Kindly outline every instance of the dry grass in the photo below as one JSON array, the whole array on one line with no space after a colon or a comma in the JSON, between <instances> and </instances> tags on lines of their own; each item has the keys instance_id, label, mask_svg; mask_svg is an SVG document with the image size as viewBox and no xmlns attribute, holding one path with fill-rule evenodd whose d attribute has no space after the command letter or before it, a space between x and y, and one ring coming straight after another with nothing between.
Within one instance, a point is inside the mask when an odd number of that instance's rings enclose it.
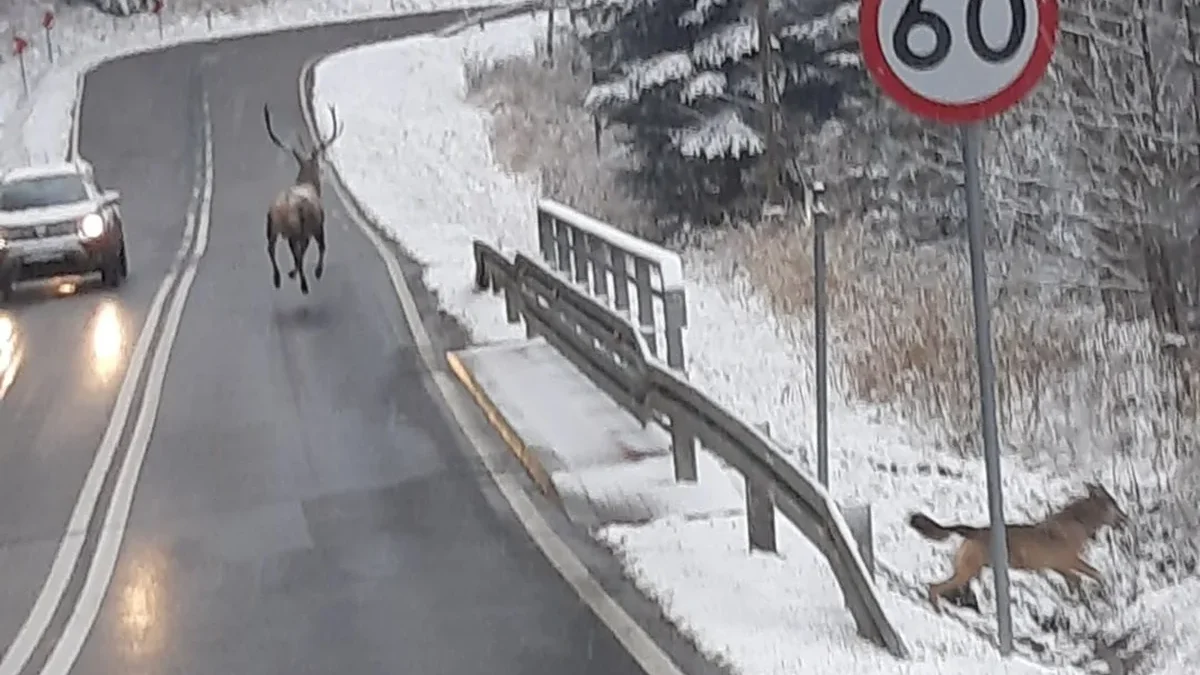
<instances>
[{"instance_id":1,"label":"dry grass","mask_svg":"<svg viewBox=\"0 0 1200 675\"><path fill-rule=\"evenodd\" d=\"M960 452L972 447L978 430L978 395L969 272L961 246L881 253L853 223L830 230L827 237L830 320L838 336L839 384L856 399L891 407ZM1173 362L1161 354L1160 340L1150 326L1107 322L1100 310L1063 303L1057 307L1051 298L1011 295L993 305L993 345L999 377L998 396L1002 428L1008 443L1031 454L1067 455L1073 463L1100 444L1147 425L1130 446L1105 449L1145 454L1161 441L1183 442L1180 420L1194 418L1197 402L1182 392ZM810 321L813 297L812 234L800 228L742 230L727 239L752 282L780 314ZM1183 447L1171 447L1171 454L1188 454ZM1079 447L1085 440L1092 448Z\"/></svg>"}]
</instances>

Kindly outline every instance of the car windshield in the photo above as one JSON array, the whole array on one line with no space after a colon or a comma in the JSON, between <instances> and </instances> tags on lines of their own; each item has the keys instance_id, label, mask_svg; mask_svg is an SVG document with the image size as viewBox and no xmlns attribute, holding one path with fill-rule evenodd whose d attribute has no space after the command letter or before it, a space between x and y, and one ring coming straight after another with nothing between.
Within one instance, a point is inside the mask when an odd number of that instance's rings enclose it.
<instances>
[{"instance_id":1,"label":"car windshield","mask_svg":"<svg viewBox=\"0 0 1200 675\"><path fill-rule=\"evenodd\" d=\"M87 199L87 193L82 179L74 174L19 180L0 186L0 211L18 211L83 201Z\"/></svg>"}]
</instances>

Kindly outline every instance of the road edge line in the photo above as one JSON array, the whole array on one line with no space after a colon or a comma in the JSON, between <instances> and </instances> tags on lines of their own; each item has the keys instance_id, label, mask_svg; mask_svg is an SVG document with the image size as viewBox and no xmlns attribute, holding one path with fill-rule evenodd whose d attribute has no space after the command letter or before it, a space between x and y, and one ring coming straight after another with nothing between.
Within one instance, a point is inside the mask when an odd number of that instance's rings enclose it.
<instances>
[{"instance_id":1,"label":"road edge line","mask_svg":"<svg viewBox=\"0 0 1200 675\"><path fill-rule=\"evenodd\" d=\"M414 296L392 251L386 247L373 224L360 215L362 206L343 182L334 162L328 162L335 190L348 207L348 215L375 247L384 263L401 306L403 314L429 377L422 379L434 400L442 402L452 418L448 421L463 432L472 453L479 457L484 469L527 533L549 563L571 587L579 598L612 633L647 675L686 675L663 648L603 587L584 563L549 524L520 484L510 476L506 476L482 448L487 442L471 423L471 412L454 380L438 369L438 359L433 352L430 337L417 308ZM318 56L306 62L301 70L298 90L301 113L310 136L317 132L313 110L315 86L315 67L328 56ZM305 90L310 82L313 90Z\"/></svg>"},{"instance_id":2,"label":"road edge line","mask_svg":"<svg viewBox=\"0 0 1200 675\"><path fill-rule=\"evenodd\" d=\"M462 387L467 391L506 446L523 466L530 477L545 495L561 505L562 501L550 475L531 449L479 383L457 352L447 352L445 357L450 369L454 373Z\"/></svg>"}]
</instances>

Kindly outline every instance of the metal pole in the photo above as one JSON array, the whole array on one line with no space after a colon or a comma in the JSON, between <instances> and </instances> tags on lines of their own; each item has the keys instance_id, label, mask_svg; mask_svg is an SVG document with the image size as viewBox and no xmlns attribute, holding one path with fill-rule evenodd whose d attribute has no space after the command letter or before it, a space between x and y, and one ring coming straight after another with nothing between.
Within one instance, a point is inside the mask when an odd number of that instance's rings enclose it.
<instances>
[{"instance_id":1,"label":"metal pole","mask_svg":"<svg viewBox=\"0 0 1200 675\"><path fill-rule=\"evenodd\" d=\"M1012 653L1012 634L1006 529L1004 520L995 392L996 375L991 342L990 314L986 263L981 176L982 126L975 122L962 128L963 138L967 208L967 228L972 282L981 419L991 532L991 559L995 588L999 650L1004 657Z\"/></svg>"},{"instance_id":2,"label":"metal pole","mask_svg":"<svg viewBox=\"0 0 1200 675\"><path fill-rule=\"evenodd\" d=\"M813 210L814 193L809 185L805 185L804 192L806 222L813 232L814 290L816 386L816 417L817 471L819 481L824 488L829 486L828 452L827 385L827 308L825 232L822 224L815 220Z\"/></svg>"}]
</instances>

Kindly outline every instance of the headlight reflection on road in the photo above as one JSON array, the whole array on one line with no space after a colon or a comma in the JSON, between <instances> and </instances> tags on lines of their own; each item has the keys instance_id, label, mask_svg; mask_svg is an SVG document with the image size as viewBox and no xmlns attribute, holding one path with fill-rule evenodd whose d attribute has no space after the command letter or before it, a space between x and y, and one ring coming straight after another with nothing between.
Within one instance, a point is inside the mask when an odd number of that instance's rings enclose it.
<instances>
[{"instance_id":1,"label":"headlight reflection on road","mask_svg":"<svg viewBox=\"0 0 1200 675\"><path fill-rule=\"evenodd\" d=\"M97 309L91 324L92 369L102 382L107 383L120 367L124 352L124 332L119 309L115 301L107 300Z\"/></svg>"},{"instance_id":2,"label":"headlight reflection on road","mask_svg":"<svg viewBox=\"0 0 1200 675\"><path fill-rule=\"evenodd\" d=\"M130 662L126 666L135 666L137 662L152 658L164 649L166 628L167 576L169 562L163 552L152 545L140 544L133 547L121 558L127 561L127 567L119 572L118 612L119 620L119 649Z\"/></svg>"},{"instance_id":3,"label":"headlight reflection on road","mask_svg":"<svg viewBox=\"0 0 1200 675\"><path fill-rule=\"evenodd\" d=\"M22 352L19 340L19 334L14 321L8 315L0 315L0 400L4 397L12 385L21 362Z\"/></svg>"}]
</instances>

